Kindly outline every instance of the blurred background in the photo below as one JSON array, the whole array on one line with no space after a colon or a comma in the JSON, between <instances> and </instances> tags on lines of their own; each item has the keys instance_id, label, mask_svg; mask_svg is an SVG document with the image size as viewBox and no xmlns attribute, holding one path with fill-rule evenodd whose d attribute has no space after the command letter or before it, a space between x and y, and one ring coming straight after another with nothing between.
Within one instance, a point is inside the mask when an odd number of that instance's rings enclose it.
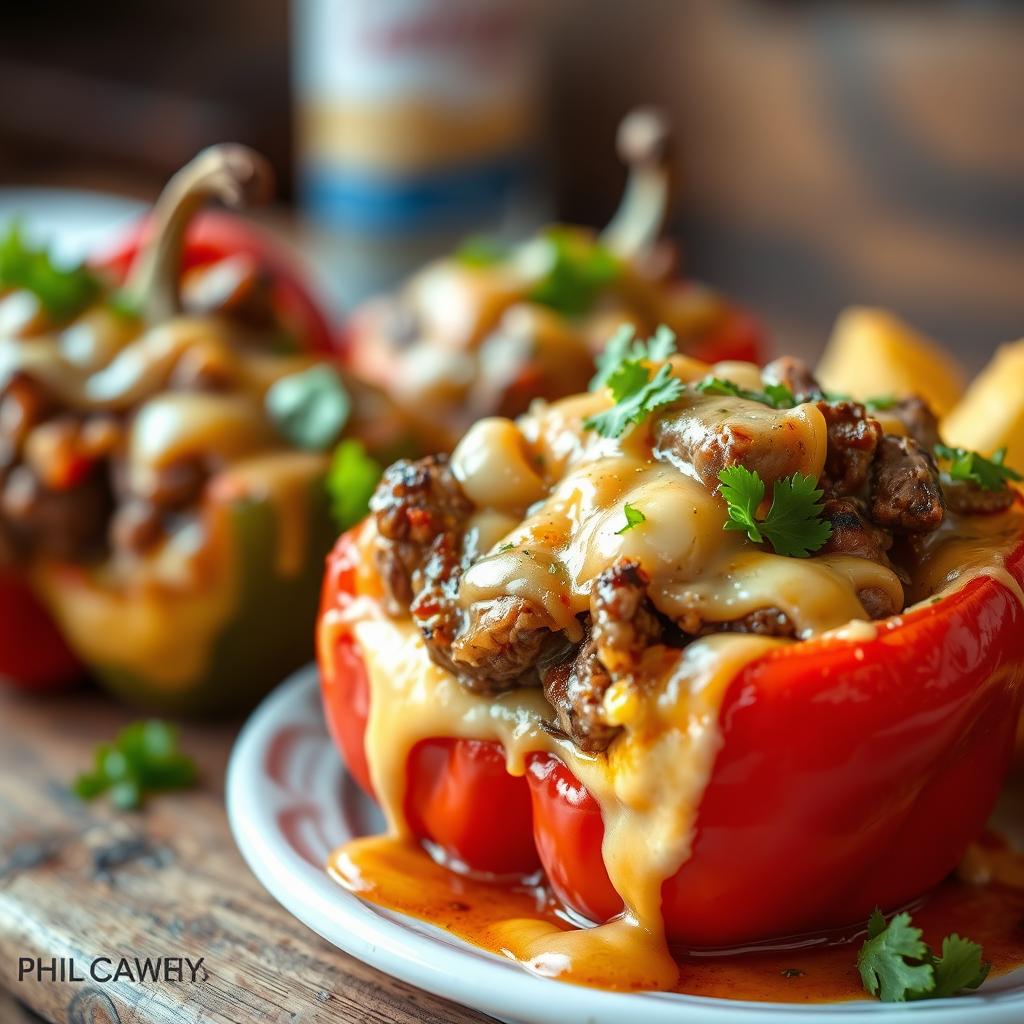
<instances>
[{"instance_id":1,"label":"blurred background","mask_svg":"<svg viewBox=\"0 0 1024 1024\"><path fill-rule=\"evenodd\" d=\"M274 217L310 246L339 305L386 284L471 230L501 230L514 235L551 216L599 225L612 214L625 177L614 151L615 124L634 105L653 102L669 110L675 131L678 187L673 223L688 273L721 287L763 315L779 348L810 353L819 349L839 309L850 302L886 305L958 351L973 370L997 344L1024 334L1024 4L1007 2L783 2L779 0L242 0L109 0L101 5L40 0L5 6L0 61L0 186L55 186L153 198L166 177L204 145L232 138L265 151L278 170L283 208Z\"/></svg>"}]
</instances>

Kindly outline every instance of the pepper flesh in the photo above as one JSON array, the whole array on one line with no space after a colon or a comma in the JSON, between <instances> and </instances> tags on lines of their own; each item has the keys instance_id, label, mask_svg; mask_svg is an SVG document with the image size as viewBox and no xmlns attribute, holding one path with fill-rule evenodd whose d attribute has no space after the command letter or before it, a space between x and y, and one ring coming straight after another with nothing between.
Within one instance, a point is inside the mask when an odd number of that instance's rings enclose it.
<instances>
[{"instance_id":1,"label":"pepper flesh","mask_svg":"<svg viewBox=\"0 0 1024 1024\"><path fill-rule=\"evenodd\" d=\"M663 886L663 913L668 937L692 947L727 945L861 922L875 904L890 909L925 892L953 869L990 812L1011 760L1024 683L1024 612L1016 595L994 578L980 577L934 602L880 624L875 640L816 639L782 649L750 662L728 686L719 717L723 742L700 805L690 857ZM517 868L525 874L533 868L525 840L530 834L555 894L573 911L595 922L620 914L623 903L609 881L601 855L603 828L599 805L560 760L546 753L532 754L523 784L532 796L532 820L508 799L515 787L489 792L486 780L504 754L496 743L477 743L478 754L448 739L449 757L423 758L416 747L408 765L407 814L416 834L445 848L446 835L475 833L473 857L452 845L445 852L471 868L486 871L511 846L518 848ZM359 783L372 794L363 741L369 698L367 670L350 634L324 631L319 648L324 702L331 732ZM356 534L341 537L328 563L320 617L349 606L356 591ZM429 799L441 785L436 774L449 771L459 750L459 780L449 780L445 801ZM1024 581L1023 543L1006 562L1017 581ZM487 831L503 800L510 804L500 830ZM451 792L461 782L463 799Z\"/></svg>"}]
</instances>

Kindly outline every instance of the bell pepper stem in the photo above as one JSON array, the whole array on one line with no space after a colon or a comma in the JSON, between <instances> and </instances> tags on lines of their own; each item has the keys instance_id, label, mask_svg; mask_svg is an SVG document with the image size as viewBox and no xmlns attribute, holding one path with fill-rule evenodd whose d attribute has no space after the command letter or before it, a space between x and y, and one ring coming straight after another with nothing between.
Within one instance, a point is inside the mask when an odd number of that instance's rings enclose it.
<instances>
[{"instance_id":1,"label":"bell pepper stem","mask_svg":"<svg viewBox=\"0 0 1024 1024\"><path fill-rule=\"evenodd\" d=\"M148 325L163 321L180 312L179 278L186 230L196 212L214 198L231 207L258 205L268 201L273 191L273 171L265 158L250 148L236 144L221 144L206 148L171 178L155 204L150 235L137 256L125 286L127 298Z\"/></svg>"},{"instance_id":2,"label":"bell pepper stem","mask_svg":"<svg viewBox=\"0 0 1024 1024\"><path fill-rule=\"evenodd\" d=\"M670 131L666 114L654 108L638 108L627 115L620 124L617 137L617 147L620 157L630 170L620 206L601 235L602 242L612 251L625 258L640 257L651 250L661 234L668 208L670 189L669 149Z\"/></svg>"}]
</instances>

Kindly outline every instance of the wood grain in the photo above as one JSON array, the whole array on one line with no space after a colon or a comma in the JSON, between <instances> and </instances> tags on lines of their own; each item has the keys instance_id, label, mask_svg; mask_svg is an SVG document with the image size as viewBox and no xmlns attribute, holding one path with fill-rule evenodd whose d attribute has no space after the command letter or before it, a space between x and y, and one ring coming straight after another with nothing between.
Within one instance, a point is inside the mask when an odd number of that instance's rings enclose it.
<instances>
[{"instance_id":1,"label":"wood grain","mask_svg":"<svg viewBox=\"0 0 1024 1024\"><path fill-rule=\"evenodd\" d=\"M237 725L183 727L183 746L199 760L205 783L196 791L153 798L141 813L118 814L101 802L84 806L67 790L67 782L89 765L92 748L134 717L95 693L35 700L0 693L0 987L49 1021L73 1024L135 1024L357 1021L362 1022L479 1022L488 1018L390 979L333 948L277 906L244 865L229 833L223 805L223 772ZM109 983L18 980L18 957L74 957L81 969L95 957L205 957L198 983L114 981ZM15 1002L0 1001L0 1021L19 1020Z\"/></svg>"}]
</instances>

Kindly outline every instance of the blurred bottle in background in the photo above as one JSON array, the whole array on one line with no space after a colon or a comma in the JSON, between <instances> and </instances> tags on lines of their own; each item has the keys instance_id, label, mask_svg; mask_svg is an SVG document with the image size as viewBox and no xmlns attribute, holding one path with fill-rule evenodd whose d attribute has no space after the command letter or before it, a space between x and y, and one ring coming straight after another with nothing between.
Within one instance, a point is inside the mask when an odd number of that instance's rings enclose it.
<instances>
[{"instance_id":1,"label":"blurred bottle in background","mask_svg":"<svg viewBox=\"0 0 1024 1024\"><path fill-rule=\"evenodd\" d=\"M531 0L297 0L293 5L293 73L295 84L299 199L327 274L324 285L342 307L391 284L426 259L447 250L470 232L519 233L542 215L534 154L537 139L540 29L537 7Z\"/></svg>"}]
</instances>

